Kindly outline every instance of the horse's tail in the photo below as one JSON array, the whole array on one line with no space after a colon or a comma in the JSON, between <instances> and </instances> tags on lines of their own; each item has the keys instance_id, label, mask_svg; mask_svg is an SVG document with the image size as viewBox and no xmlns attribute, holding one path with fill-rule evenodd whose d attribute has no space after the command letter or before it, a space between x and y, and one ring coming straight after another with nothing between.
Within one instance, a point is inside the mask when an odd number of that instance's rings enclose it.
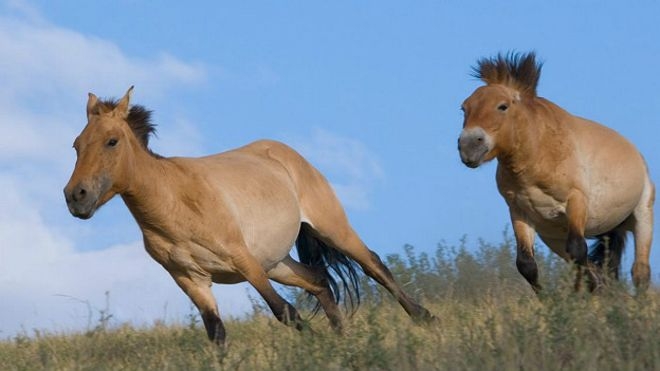
<instances>
[{"instance_id":1,"label":"horse's tail","mask_svg":"<svg viewBox=\"0 0 660 371\"><path fill-rule=\"evenodd\" d=\"M612 230L610 232L597 236L595 241L590 247L590 251L588 257L591 262L602 268L605 263L607 263L608 274L610 274L618 280L619 276L622 255L625 247L626 237L625 231L621 230Z\"/></svg>"},{"instance_id":2,"label":"horse's tail","mask_svg":"<svg viewBox=\"0 0 660 371\"><path fill-rule=\"evenodd\" d=\"M315 230L308 223L302 223L299 234L296 240L296 247L300 262L315 269L322 270L338 304L341 300L343 291L343 298L345 307L350 309L351 313L355 311L360 303L359 278L358 272L359 266L351 259L319 238ZM320 303L317 303L314 312L318 311Z\"/></svg>"}]
</instances>

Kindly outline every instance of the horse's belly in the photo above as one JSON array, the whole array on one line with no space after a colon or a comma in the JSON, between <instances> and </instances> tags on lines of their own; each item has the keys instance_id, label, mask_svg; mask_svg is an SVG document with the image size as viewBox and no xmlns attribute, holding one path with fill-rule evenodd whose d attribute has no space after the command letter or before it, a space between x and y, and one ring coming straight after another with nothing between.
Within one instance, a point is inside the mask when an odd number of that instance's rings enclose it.
<instances>
[{"instance_id":1,"label":"horse's belly","mask_svg":"<svg viewBox=\"0 0 660 371\"><path fill-rule=\"evenodd\" d=\"M269 270L288 255L297 237L301 222L301 213L297 198L288 188L280 187L277 191L258 202L244 200L242 209L236 211L236 218L249 253L258 261L265 270Z\"/></svg>"},{"instance_id":2,"label":"horse's belly","mask_svg":"<svg viewBox=\"0 0 660 371\"><path fill-rule=\"evenodd\" d=\"M539 234L547 238L558 239L565 239L568 233L568 222L566 214L566 202L560 201L536 188L531 188L511 196L517 208L524 213ZM610 231L620 225L630 214L635 204L634 197L629 200L623 199L616 203L612 202L606 205L594 200L589 201L584 235L588 237L596 236Z\"/></svg>"},{"instance_id":3,"label":"horse's belly","mask_svg":"<svg viewBox=\"0 0 660 371\"><path fill-rule=\"evenodd\" d=\"M239 231L248 253L266 270L269 270L288 255L297 237L301 222L301 213L296 190L288 174L284 169L257 158L252 162L247 161L240 167L220 167L226 176L222 179L216 180L215 186L218 192L222 194L230 212L233 223ZM218 220L217 233L222 233L222 220Z\"/></svg>"},{"instance_id":4,"label":"horse's belly","mask_svg":"<svg viewBox=\"0 0 660 371\"><path fill-rule=\"evenodd\" d=\"M264 215L263 219L260 218L260 222L252 225L246 225L244 231L244 236L247 247L251 255L257 259L265 270L269 270L288 255L297 238L301 223L299 209L291 210L280 210L273 211L271 215Z\"/></svg>"}]
</instances>

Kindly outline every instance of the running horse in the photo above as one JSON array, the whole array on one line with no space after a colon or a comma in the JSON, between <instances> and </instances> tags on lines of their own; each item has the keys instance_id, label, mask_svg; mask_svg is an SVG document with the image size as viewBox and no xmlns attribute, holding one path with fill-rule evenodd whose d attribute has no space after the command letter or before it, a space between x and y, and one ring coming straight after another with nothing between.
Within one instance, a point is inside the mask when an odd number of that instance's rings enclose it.
<instances>
[{"instance_id":1,"label":"running horse","mask_svg":"<svg viewBox=\"0 0 660 371\"><path fill-rule=\"evenodd\" d=\"M316 297L334 329L341 331L343 319L338 305L342 291L347 305L347 298L359 301L357 266L388 290L414 320L430 320L434 318L426 309L407 296L377 255L368 249L349 224L344 211L330 185L323 175L294 150L279 142L263 140L224 153L198 158L175 157L167 158L157 155L148 148L148 141L155 128L151 121L150 111L139 105L130 105L132 86L120 100L100 99L90 92L86 109L88 123L74 142L77 158L73 173L63 192L71 215L83 219L91 218L96 210L116 195L120 195L141 229L146 252L166 269L199 310L209 339L218 344L225 344L225 331L211 287L212 283L230 284L247 281L258 291L279 321L300 330L305 327L296 309L276 292L269 280L302 288ZM295 243L300 262L294 260L289 254Z\"/></svg>"},{"instance_id":2,"label":"running horse","mask_svg":"<svg viewBox=\"0 0 660 371\"><path fill-rule=\"evenodd\" d=\"M644 159L635 146L615 131L592 121L575 116L548 100L538 96L536 91L542 65L536 62L535 53L502 55L479 60L473 75L487 84L478 88L463 103L464 121L458 144L461 160L467 167L476 168L486 162L496 158L498 163L496 177L498 189L508 205L517 245L516 267L537 292L541 289L534 254L534 241L536 232L550 249L564 259L577 264L576 290L580 288L581 276L586 267L589 279L592 292L603 284L599 263L607 262L607 271L617 279L626 232L633 231L635 246L635 254L632 269L633 282L639 291L647 287L650 279L649 255L651 247L655 190ZM597 238L594 250L589 254L585 238Z\"/></svg>"}]
</instances>

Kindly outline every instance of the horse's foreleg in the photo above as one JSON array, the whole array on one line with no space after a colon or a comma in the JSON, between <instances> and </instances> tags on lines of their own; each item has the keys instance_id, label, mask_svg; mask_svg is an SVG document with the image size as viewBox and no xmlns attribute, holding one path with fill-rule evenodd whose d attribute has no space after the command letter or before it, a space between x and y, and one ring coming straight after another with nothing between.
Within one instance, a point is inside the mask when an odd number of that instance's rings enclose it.
<instances>
[{"instance_id":1,"label":"horse's foreleg","mask_svg":"<svg viewBox=\"0 0 660 371\"><path fill-rule=\"evenodd\" d=\"M208 337L210 340L219 345L224 345L226 335L224 326L219 316L217 304L211 290L211 279L192 280L186 273L178 272L170 272L175 281L193 302L200 312Z\"/></svg>"},{"instance_id":2,"label":"horse's foreleg","mask_svg":"<svg viewBox=\"0 0 660 371\"><path fill-rule=\"evenodd\" d=\"M568 197L566 209L566 215L568 222L568 232L566 250L571 260L580 265L585 266L587 262L587 246L584 234L587 218L587 209L586 200L582 192L575 190Z\"/></svg>"},{"instance_id":3,"label":"horse's foreleg","mask_svg":"<svg viewBox=\"0 0 660 371\"><path fill-rule=\"evenodd\" d=\"M541 290L541 286L538 281L538 268L534 258L534 246L535 230L522 218L518 216L516 212L512 210L511 213L512 222L514 233L516 240L516 250L517 254L516 259L516 266L519 272L528 282L537 293Z\"/></svg>"},{"instance_id":4,"label":"horse's foreleg","mask_svg":"<svg viewBox=\"0 0 660 371\"><path fill-rule=\"evenodd\" d=\"M295 308L278 294L272 286L265 271L254 257L246 253L243 253L233 257L232 261L235 267L256 290L262 296L273 313L278 320L286 325L294 327L298 330L303 330L305 327L302 319Z\"/></svg>"}]
</instances>

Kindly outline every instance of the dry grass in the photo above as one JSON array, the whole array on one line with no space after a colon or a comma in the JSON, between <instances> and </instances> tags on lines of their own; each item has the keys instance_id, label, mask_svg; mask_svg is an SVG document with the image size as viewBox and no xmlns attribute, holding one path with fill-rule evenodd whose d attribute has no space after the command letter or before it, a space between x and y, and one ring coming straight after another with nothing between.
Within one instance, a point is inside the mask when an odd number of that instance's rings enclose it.
<instances>
[{"instance_id":1,"label":"dry grass","mask_svg":"<svg viewBox=\"0 0 660 371\"><path fill-rule=\"evenodd\" d=\"M116 370L120 369L197 370L480 370L660 370L660 294L655 289L640 297L629 296L626 285L615 286L597 296L573 292L571 269L551 258L542 258L543 275L549 278L545 295L538 299L518 275L513 265L509 239L496 247L482 243L474 254L462 248L450 249L440 246L435 257L416 253L407 247L404 256L389 256L388 262L408 291L419 297L440 320L436 325L415 326L400 308L386 295L365 282L365 303L349 321L345 334L339 335L330 331L325 319L320 315L310 320L312 332L299 333L283 326L257 308L249 320L227 320L228 344L225 350L217 349L206 340L204 330L197 324L159 325L146 329L123 326L112 328L101 326L82 334L26 334L0 343L0 366L10 370ZM292 298L302 307L308 307L299 296Z\"/></svg>"}]
</instances>

